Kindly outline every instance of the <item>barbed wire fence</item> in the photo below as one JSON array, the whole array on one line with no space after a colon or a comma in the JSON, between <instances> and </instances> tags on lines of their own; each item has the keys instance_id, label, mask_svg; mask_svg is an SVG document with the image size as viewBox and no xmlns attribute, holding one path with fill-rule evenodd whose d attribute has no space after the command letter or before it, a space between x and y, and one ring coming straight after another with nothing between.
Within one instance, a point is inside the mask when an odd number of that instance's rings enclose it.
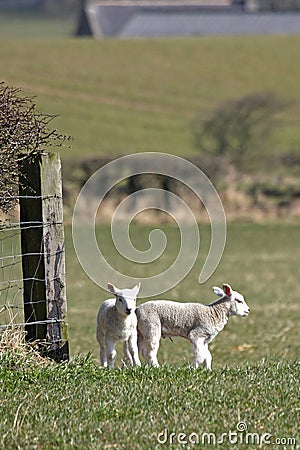
<instances>
[{"instance_id":1,"label":"barbed wire fence","mask_svg":"<svg viewBox=\"0 0 300 450\"><path fill-rule=\"evenodd\" d=\"M65 273L65 257L62 196L61 166L59 155L52 153L38 155L35 159L27 162L22 162L22 182L19 186L19 193L13 197L17 204L14 214L8 219L0 221L0 332L12 327L24 328L26 341L37 343L42 353L58 361L68 359L69 354L68 335L68 328L66 320L67 307ZM0 192L1 199L11 201L12 193L9 199L4 199Z\"/></svg>"},{"instance_id":2,"label":"barbed wire fence","mask_svg":"<svg viewBox=\"0 0 300 450\"><path fill-rule=\"evenodd\" d=\"M23 312L24 308L22 295L23 291L22 274L21 263L22 265L22 258L20 246L20 223L11 221L1 224L0 227L0 308L0 329L4 329L10 326L11 323L17 322L23 322Z\"/></svg>"}]
</instances>

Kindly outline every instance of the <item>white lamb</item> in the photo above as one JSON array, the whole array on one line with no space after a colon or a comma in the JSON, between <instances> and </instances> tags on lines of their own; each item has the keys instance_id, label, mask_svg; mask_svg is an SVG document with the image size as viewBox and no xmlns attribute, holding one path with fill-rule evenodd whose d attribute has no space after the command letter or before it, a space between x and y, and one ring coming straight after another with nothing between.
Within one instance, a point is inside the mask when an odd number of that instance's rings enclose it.
<instances>
[{"instance_id":1,"label":"white lamb","mask_svg":"<svg viewBox=\"0 0 300 450\"><path fill-rule=\"evenodd\" d=\"M116 352L115 348L118 341L122 341L123 345L124 361L126 365L134 366L132 365L141 366L138 354L137 339L137 318L135 314L136 304L136 298L140 289L140 283L131 289L119 289L108 282L108 290L115 295L115 298L109 299L103 302L98 312L97 319L97 338L100 348L100 362L103 367L108 367L113 368L116 356Z\"/></svg>"},{"instance_id":2,"label":"white lamb","mask_svg":"<svg viewBox=\"0 0 300 450\"><path fill-rule=\"evenodd\" d=\"M138 345L139 351L143 356L148 364L158 367L157 353L159 348L160 338L180 336L189 340L192 345L194 356L193 366L197 367L201 364L210 371L212 356L207 346L219 332L223 329L231 315L249 316L250 310L244 299L243 295L233 290L228 284L224 284L223 289L216 287L213 288L214 292L221 298L211 304L207 305L196 303L181 303L163 300L150 301L141 305L136 309L136 313L138 320Z\"/></svg>"}]
</instances>

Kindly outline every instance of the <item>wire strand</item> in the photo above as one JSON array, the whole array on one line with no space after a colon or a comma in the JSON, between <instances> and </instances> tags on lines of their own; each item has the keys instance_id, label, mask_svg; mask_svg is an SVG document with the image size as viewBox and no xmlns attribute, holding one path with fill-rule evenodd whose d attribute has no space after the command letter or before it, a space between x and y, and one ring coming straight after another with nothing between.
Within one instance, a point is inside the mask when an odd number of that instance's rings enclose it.
<instances>
[{"instance_id":1,"label":"wire strand","mask_svg":"<svg viewBox=\"0 0 300 450\"><path fill-rule=\"evenodd\" d=\"M39 251L27 252L22 253L21 238L21 233L30 229L35 230L44 229L51 230L51 227L63 226L63 221L51 220L30 220L20 221L19 208L17 207L13 216L0 220L0 329L15 327L24 327L40 325L51 325L63 323L63 319L57 318L38 320L36 313L35 306L50 301L45 298L34 298L33 294L33 290L36 283L45 283L45 290L52 283L59 280L66 274L62 273L51 278L38 276L38 272L45 257L52 258L64 253L64 245L60 250L47 253L44 250L44 242L42 238L41 241ZM1 200L33 201L34 199L43 201L52 200L60 201L63 197L57 194L47 195L36 195L14 195L0 196ZM23 258L30 258L35 264L34 270L31 277L23 277L22 262ZM28 308L32 307L32 321L24 321L24 307ZM24 298L24 283L28 283L31 290L28 294L28 298ZM60 302L61 298L54 299L50 300Z\"/></svg>"}]
</instances>

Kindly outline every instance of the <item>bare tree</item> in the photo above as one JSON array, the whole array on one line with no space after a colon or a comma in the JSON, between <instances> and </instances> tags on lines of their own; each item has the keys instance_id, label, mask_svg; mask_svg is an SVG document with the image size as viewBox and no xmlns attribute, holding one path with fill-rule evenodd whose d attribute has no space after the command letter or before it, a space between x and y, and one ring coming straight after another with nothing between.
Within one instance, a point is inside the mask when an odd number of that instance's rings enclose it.
<instances>
[{"instance_id":1,"label":"bare tree","mask_svg":"<svg viewBox=\"0 0 300 450\"><path fill-rule=\"evenodd\" d=\"M204 120L195 119L192 124L192 128L195 144L201 151L219 156L226 156L239 168L243 167L249 156L262 149L270 136L272 131L277 123L279 114L291 104L291 101L279 97L275 94L270 92L263 92L248 95L236 100L229 100L224 102L219 105L210 117Z\"/></svg>"},{"instance_id":2,"label":"bare tree","mask_svg":"<svg viewBox=\"0 0 300 450\"><path fill-rule=\"evenodd\" d=\"M34 158L48 147L57 146L61 146L71 138L62 134L55 129L51 130L48 126L55 116L42 113L38 111L33 97L25 96L21 88L8 87L3 81L0 85L0 169L1 173L0 180L0 210L6 212L13 208L16 202L15 196L18 189L19 177L19 169L22 161Z\"/></svg>"}]
</instances>

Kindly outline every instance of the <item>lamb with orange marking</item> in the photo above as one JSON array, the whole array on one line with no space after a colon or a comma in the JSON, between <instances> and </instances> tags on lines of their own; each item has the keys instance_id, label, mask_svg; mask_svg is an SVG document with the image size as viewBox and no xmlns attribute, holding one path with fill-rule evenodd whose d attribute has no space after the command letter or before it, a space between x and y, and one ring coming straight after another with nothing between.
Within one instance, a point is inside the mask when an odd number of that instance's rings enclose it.
<instances>
[{"instance_id":1,"label":"lamb with orange marking","mask_svg":"<svg viewBox=\"0 0 300 450\"><path fill-rule=\"evenodd\" d=\"M249 316L250 310L242 294L234 291L229 284L224 284L222 289L214 286L213 290L221 298L207 306L199 303L182 303L164 300L149 301L141 305L136 309L136 313L138 320L138 346L140 354L142 354L148 364L154 366L158 367L157 353L159 348L160 338L179 336L189 340L191 342L194 355L193 367L197 368L200 364L210 371L212 358L208 345L220 331L222 331L230 316L234 315L241 316Z\"/></svg>"}]
</instances>

